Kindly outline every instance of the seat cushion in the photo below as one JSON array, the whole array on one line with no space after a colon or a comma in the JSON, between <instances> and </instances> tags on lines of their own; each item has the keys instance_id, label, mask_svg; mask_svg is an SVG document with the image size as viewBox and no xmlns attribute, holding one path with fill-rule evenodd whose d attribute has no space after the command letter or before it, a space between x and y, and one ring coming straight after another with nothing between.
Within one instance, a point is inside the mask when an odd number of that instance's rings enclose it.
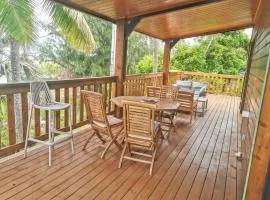
<instances>
[{"instance_id":1,"label":"seat cushion","mask_svg":"<svg viewBox=\"0 0 270 200\"><path fill-rule=\"evenodd\" d=\"M177 80L175 85L180 89L186 91L190 90L192 86L192 81L181 81Z\"/></svg>"}]
</instances>

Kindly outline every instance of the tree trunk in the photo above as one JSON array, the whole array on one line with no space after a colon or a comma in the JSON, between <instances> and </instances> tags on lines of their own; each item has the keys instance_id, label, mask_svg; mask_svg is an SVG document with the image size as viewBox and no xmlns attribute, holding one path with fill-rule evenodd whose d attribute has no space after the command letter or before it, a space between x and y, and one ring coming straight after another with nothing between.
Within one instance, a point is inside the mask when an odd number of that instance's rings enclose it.
<instances>
[{"instance_id":1,"label":"tree trunk","mask_svg":"<svg viewBox=\"0 0 270 200\"><path fill-rule=\"evenodd\" d=\"M20 56L20 52L19 48L20 48L18 41L11 39L10 51L11 71L11 80L13 83L20 82L21 80L21 75ZM21 141L22 129L22 122L21 103L21 99L20 94L15 94L14 97L14 102L16 129L16 137L18 141Z\"/></svg>"}]
</instances>

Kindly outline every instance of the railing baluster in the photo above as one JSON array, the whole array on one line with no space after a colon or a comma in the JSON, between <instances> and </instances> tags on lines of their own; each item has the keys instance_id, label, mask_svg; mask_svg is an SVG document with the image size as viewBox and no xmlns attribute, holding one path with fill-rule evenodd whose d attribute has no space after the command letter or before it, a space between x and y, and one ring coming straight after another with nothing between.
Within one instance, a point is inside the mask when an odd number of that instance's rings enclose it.
<instances>
[{"instance_id":1,"label":"railing baluster","mask_svg":"<svg viewBox=\"0 0 270 200\"><path fill-rule=\"evenodd\" d=\"M73 87L72 94L72 119L73 125L75 125L77 121L76 117L77 115L77 88L75 87Z\"/></svg>"},{"instance_id":2,"label":"railing baluster","mask_svg":"<svg viewBox=\"0 0 270 200\"><path fill-rule=\"evenodd\" d=\"M48 111L45 111L45 118L46 122L45 129L45 133L48 133L49 129L49 118Z\"/></svg>"},{"instance_id":3,"label":"railing baluster","mask_svg":"<svg viewBox=\"0 0 270 200\"><path fill-rule=\"evenodd\" d=\"M107 98L109 98L108 105L108 112L109 112L113 111L111 109L111 102L110 101L111 97L112 93L111 95L112 91L112 84L113 83L109 82L109 89L108 93L109 97Z\"/></svg>"},{"instance_id":4,"label":"railing baluster","mask_svg":"<svg viewBox=\"0 0 270 200\"><path fill-rule=\"evenodd\" d=\"M64 120L65 127L66 129L69 125L69 122L68 124L69 120L69 110L67 109L65 109L65 115L64 113L65 117L65 122ZM69 103L69 88L65 88L64 91L64 99L65 103Z\"/></svg>"},{"instance_id":5,"label":"railing baluster","mask_svg":"<svg viewBox=\"0 0 270 200\"><path fill-rule=\"evenodd\" d=\"M25 140L26 136L27 129L28 119L28 100L27 93L25 92L23 93L21 93L21 101L22 117L22 130L23 128L22 132L23 130L22 136L23 134L23 140Z\"/></svg>"},{"instance_id":6,"label":"railing baluster","mask_svg":"<svg viewBox=\"0 0 270 200\"><path fill-rule=\"evenodd\" d=\"M35 136L40 136L40 110L38 109L34 109L34 115L35 129L35 134L34 132Z\"/></svg>"},{"instance_id":7,"label":"railing baluster","mask_svg":"<svg viewBox=\"0 0 270 200\"><path fill-rule=\"evenodd\" d=\"M60 111L56 111L55 114L55 123L56 129L60 129ZM58 102L60 102L60 89L55 89L55 100Z\"/></svg>"},{"instance_id":8,"label":"railing baluster","mask_svg":"<svg viewBox=\"0 0 270 200\"><path fill-rule=\"evenodd\" d=\"M80 122L84 120L84 102L83 97L80 92ZM82 86L81 85L80 90L84 90L84 86Z\"/></svg>"},{"instance_id":9,"label":"railing baluster","mask_svg":"<svg viewBox=\"0 0 270 200\"><path fill-rule=\"evenodd\" d=\"M105 82L104 85L104 92L105 106L106 112L110 112L108 110L108 95L107 86L107 82Z\"/></svg>"},{"instance_id":10,"label":"railing baluster","mask_svg":"<svg viewBox=\"0 0 270 200\"><path fill-rule=\"evenodd\" d=\"M8 122L8 133L9 145L11 145L16 144L16 140L15 125L15 118L14 101L14 95L12 94L8 94L7 97L7 106Z\"/></svg>"}]
</instances>

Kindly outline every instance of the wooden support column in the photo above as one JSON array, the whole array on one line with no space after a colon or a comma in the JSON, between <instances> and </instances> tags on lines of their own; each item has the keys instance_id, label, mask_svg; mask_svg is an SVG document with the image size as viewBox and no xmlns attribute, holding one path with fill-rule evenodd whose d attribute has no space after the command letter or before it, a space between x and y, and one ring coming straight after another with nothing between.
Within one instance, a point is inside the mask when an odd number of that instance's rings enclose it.
<instances>
[{"instance_id":1,"label":"wooden support column","mask_svg":"<svg viewBox=\"0 0 270 200\"><path fill-rule=\"evenodd\" d=\"M115 59L115 66L116 86L116 96L120 96L124 95L124 89L123 84L125 76L126 70L126 66L127 46L127 38L125 38L125 32L126 30L125 25L125 21L123 20L116 22L117 27L116 34L116 40Z\"/></svg>"},{"instance_id":2,"label":"wooden support column","mask_svg":"<svg viewBox=\"0 0 270 200\"><path fill-rule=\"evenodd\" d=\"M171 47L170 47L171 42L172 41L168 40L166 41L165 42L164 50L163 61L163 85L167 85L168 83L169 69L170 57Z\"/></svg>"},{"instance_id":3,"label":"wooden support column","mask_svg":"<svg viewBox=\"0 0 270 200\"><path fill-rule=\"evenodd\" d=\"M126 73L126 68L127 50L128 38L131 33L136 26L140 21L140 18L134 18L127 21L128 20L120 20L116 22L116 42L115 47L116 45L115 52L115 66L116 86L116 96L123 96L124 94L124 84ZM121 116L121 109L117 108L116 111L116 116L119 117Z\"/></svg>"}]
</instances>

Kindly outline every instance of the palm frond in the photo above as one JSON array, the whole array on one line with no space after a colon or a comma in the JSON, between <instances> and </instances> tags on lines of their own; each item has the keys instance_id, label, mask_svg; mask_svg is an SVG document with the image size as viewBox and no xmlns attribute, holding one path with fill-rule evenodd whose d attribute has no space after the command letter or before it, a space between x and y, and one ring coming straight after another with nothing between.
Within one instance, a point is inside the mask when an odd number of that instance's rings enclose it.
<instances>
[{"instance_id":1,"label":"palm frond","mask_svg":"<svg viewBox=\"0 0 270 200\"><path fill-rule=\"evenodd\" d=\"M38 23L35 19L34 14L35 2L31 0L0 0L0 31L4 32L22 44L26 41L32 41L36 36L36 31L37 23Z\"/></svg>"},{"instance_id":2,"label":"palm frond","mask_svg":"<svg viewBox=\"0 0 270 200\"><path fill-rule=\"evenodd\" d=\"M45 11L45 12L50 13L49 14L52 19L53 23L54 23L59 27L62 37L75 48L76 48L83 51L87 53L89 53L93 50L95 46L95 42L92 33L88 24L83 14L83 13L77 11L63 6L59 4L49 0L43 0L43 7Z\"/></svg>"}]
</instances>

